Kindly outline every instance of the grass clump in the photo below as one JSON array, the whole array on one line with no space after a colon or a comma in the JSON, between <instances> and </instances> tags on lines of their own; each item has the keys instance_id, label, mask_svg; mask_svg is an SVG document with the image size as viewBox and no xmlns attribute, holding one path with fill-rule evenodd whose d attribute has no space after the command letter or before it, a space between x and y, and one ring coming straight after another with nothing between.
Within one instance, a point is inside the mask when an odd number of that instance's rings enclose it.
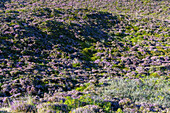
<instances>
[{"instance_id":1,"label":"grass clump","mask_svg":"<svg viewBox=\"0 0 170 113\"><path fill-rule=\"evenodd\" d=\"M141 102L152 103L165 106L169 106L170 104L170 102L168 102L170 93L169 82L169 81L163 78L145 77L146 78L142 78L133 80L127 78L125 79L115 79L110 82L110 85L104 88L102 93L102 97L108 97L106 96L113 98L111 97L125 98L129 98L134 102Z\"/></svg>"},{"instance_id":2,"label":"grass clump","mask_svg":"<svg viewBox=\"0 0 170 113\"><path fill-rule=\"evenodd\" d=\"M14 103L10 106L12 107L10 107L12 112L35 112L36 110L35 106L32 105L24 102L18 102L20 101Z\"/></svg>"}]
</instances>

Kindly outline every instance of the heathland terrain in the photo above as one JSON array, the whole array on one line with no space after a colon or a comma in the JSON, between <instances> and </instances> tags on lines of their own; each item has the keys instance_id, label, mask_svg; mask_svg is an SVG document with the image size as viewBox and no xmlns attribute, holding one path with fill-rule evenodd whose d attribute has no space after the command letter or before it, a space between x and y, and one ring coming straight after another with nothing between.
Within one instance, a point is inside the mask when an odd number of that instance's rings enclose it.
<instances>
[{"instance_id":1,"label":"heathland terrain","mask_svg":"<svg viewBox=\"0 0 170 113\"><path fill-rule=\"evenodd\" d=\"M115 112L120 113L131 113L162 112L166 113L170 112L170 21L170 4L168 0L1 0L0 3L0 112L19 113L19 112L28 113L110 113Z\"/></svg>"}]
</instances>

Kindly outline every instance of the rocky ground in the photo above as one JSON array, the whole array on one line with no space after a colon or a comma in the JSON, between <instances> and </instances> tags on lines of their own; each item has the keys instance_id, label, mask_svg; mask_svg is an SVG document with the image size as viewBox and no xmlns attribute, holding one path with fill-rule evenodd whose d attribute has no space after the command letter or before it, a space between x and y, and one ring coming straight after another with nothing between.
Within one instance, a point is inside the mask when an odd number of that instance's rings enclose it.
<instances>
[{"instance_id":1,"label":"rocky ground","mask_svg":"<svg viewBox=\"0 0 170 113\"><path fill-rule=\"evenodd\" d=\"M169 12L169 2L166 0L158 1L160 0L138 0L129 2L125 0L121 1L109 0L92 0L90 3L89 0L59 0L4 0L0 2L0 112L46 112L50 113L63 112L71 112L75 113L84 112L132 112L166 112L170 111L170 86L169 78L170 76L170 36L169 25L170 21Z\"/></svg>"}]
</instances>

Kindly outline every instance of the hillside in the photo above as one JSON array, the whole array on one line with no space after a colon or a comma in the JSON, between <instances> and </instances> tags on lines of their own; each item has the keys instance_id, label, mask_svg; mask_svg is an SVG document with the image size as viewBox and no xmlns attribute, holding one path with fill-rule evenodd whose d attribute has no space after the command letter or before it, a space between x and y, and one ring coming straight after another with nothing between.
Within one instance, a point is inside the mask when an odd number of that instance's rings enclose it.
<instances>
[{"instance_id":1,"label":"hillside","mask_svg":"<svg viewBox=\"0 0 170 113\"><path fill-rule=\"evenodd\" d=\"M86 112L90 113L95 112L104 112L108 113L115 112L163 112L167 113L170 109L170 51L170 32L169 25L170 21L169 10L170 3L166 0L138 0L129 2L128 0L117 1L113 0L84 0L4 0L0 2L0 112L28 112L43 113L69 112L73 113Z\"/></svg>"}]
</instances>

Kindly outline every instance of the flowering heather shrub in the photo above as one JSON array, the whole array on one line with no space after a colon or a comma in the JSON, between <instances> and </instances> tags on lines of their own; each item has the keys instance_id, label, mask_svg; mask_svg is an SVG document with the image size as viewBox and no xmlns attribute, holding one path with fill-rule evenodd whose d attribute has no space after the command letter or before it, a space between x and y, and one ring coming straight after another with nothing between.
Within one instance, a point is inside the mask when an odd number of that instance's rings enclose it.
<instances>
[{"instance_id":1,"label":"flowering heather shrub","mask_svg":"<svg viewBox=\"0 0 170 113\"><path fill-rule=\"evenodd\" d=\"M52 111L51 112L53 111L54 113L55 111L66 112L67 108L67 105L66 104L56 103L44 103L37 105L36 109L37 107L37 112L39 113Z\"/></svg>"},{"instance_id":2,"label":"flowering heather shrub","mask_svg":"<svg viewBox=\"0 0 170 113\"><path fill-rule=\"evenodd\" d=\"M93 105L85 105L87 106L77 108L71 111L71 113L96 113L100 112L101 113L103 111L99 106Z\"/></svg>"},{"instance_id":3,"label":"flowering heather shrub","mask_svg":"<svg viewBox=\"0 0 170 113\"><path fill-rule=\"evenodd\" d=\"M53 101L58 102L68 96L73 98L65 102L72 100L77 104L77 99L83 95L79 91L86 93L91 93L98 94L95 88L108 86L106 92L102 92L109 97L117 96L120 100L115 102L112 99L109 101L101 99L99 106L106 112L116 111L133 112L137 112L136 110L147 112L149 111L166 111L169 107L169 91L168 82L170 71L170 62L169 18L169 7L170 3L166 0L135 0L131 1L123 0L124 1L116 0L1 0L0 3L0 97L0 106L7 106L7 102L3 101L7 97L11 99L15 99L28 94L35 96L35 103L37 106L45 102L53 103ZM142 105L138 108L133 102L142 102L159 104L164 106L163 109L150 107L150 105ZM19 105L15 109L31 109L31 104L24 104L20 108ZM106 83L100 83L99 81L106 78L113 79L114 82ZM86 105L97 105L89 97L86 102ZM51 108L47 111L42 109L42 112L56 112L57 110ZM66 96L53 96L58 92L62 93ZM154 78L142 79L148 76L156 77ZM126 78L128 79L115 79L115 77ZM68 107L76 109L68 103ZM74 95L66 91L73 91ZM84 103L82 106L74 105L77 107L84 107ZM68 108L67 110L71 111L72 109Z\"/></svg>"}]
</instances>

